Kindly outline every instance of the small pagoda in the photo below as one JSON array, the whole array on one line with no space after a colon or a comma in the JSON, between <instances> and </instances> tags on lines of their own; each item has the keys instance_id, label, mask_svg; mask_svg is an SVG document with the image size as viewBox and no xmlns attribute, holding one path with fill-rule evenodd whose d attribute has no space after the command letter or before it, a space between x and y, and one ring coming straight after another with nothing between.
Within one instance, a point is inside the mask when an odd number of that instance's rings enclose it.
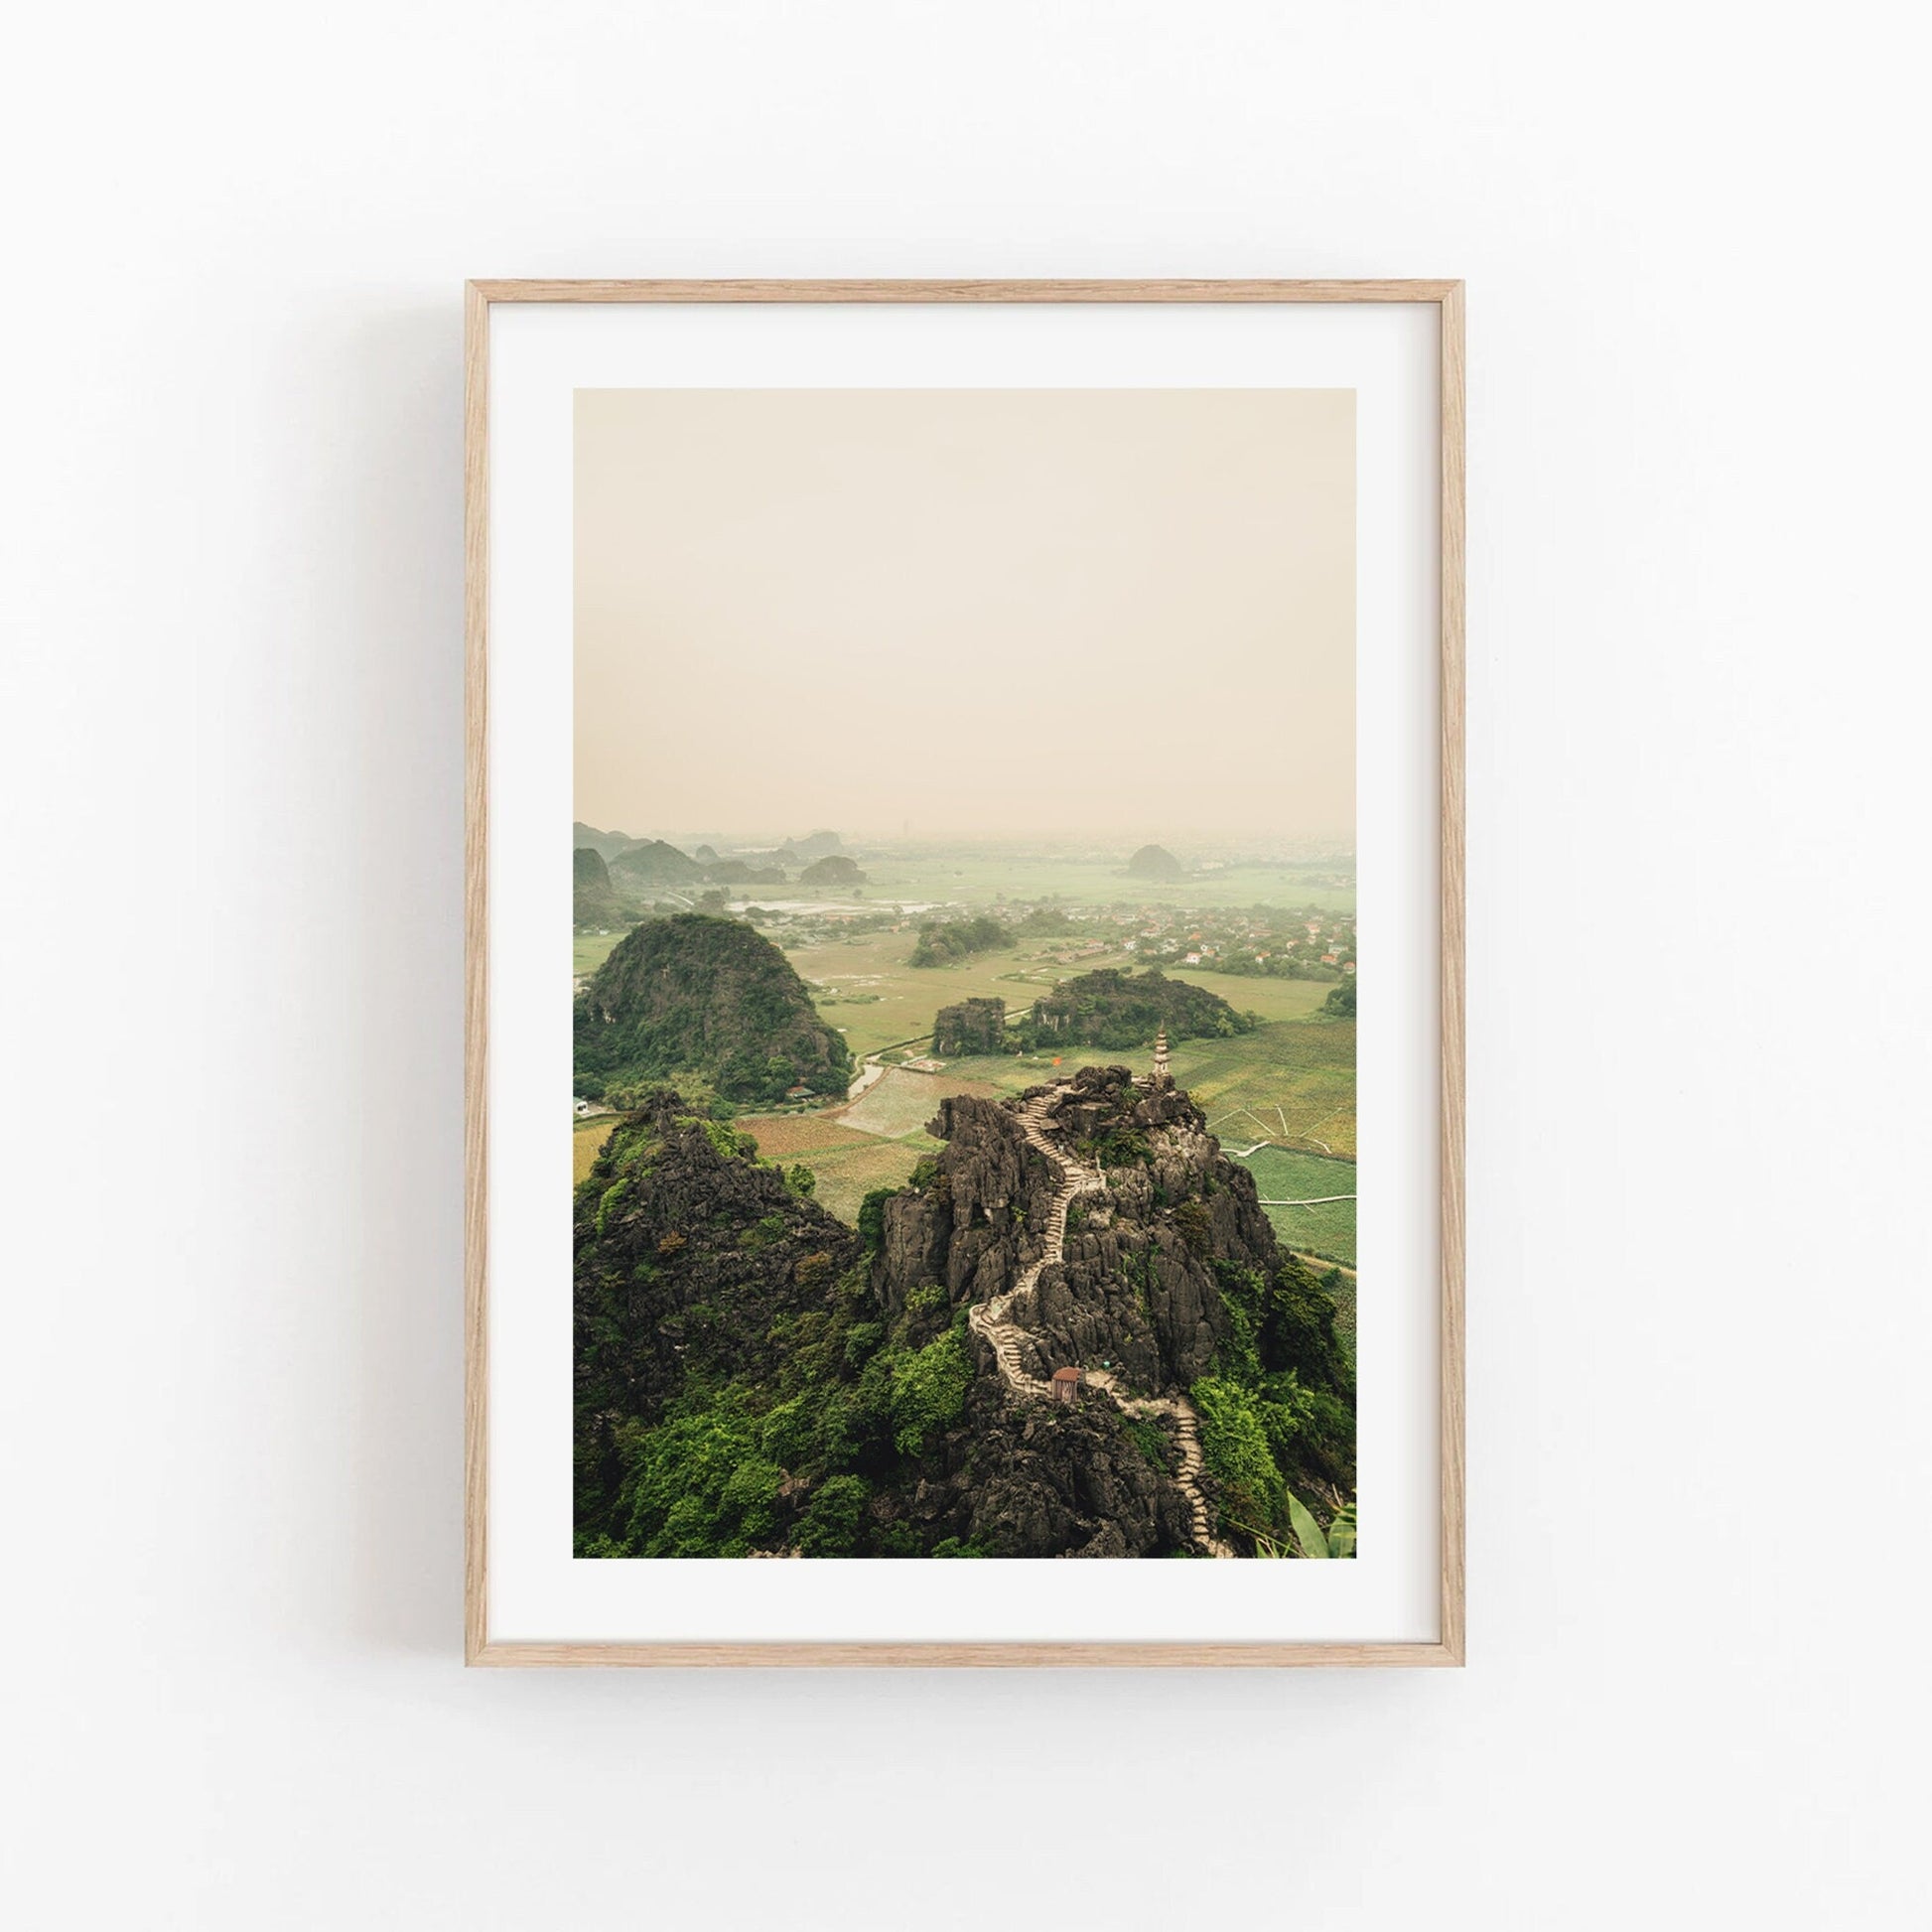
<instances>
[{"instance_id":1,"label":"small pagoda","mask_svg":"<svg viewBox=\"0 0 1932 1932\"><path fill-rule=\"evenodd\" d=\"M1157 1090L1173 1087L1173 1078L1170 1066L1168 1035L1164 1025L1158 1032L1155 1046L1150 1086Z\"/></svg>"}]
</instances>

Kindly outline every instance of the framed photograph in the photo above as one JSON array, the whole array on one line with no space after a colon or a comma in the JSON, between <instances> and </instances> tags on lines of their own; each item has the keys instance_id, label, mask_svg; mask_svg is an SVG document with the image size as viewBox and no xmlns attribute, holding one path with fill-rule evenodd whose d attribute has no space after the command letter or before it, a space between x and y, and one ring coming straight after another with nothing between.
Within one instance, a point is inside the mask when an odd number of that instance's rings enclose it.
<instances>
[{"instance_id":1,"label":"framed photograph","mask_svg":"<svg viewBox=\"0 0 1932 1932\"><path fill-rule=\"evenodd\" d=\"M1462 297L1458 282L505 282L468 289L467 1658L483 1665L1421 1665L1463 1660L1461 1137Z\"/></svg>"}]
</instances>

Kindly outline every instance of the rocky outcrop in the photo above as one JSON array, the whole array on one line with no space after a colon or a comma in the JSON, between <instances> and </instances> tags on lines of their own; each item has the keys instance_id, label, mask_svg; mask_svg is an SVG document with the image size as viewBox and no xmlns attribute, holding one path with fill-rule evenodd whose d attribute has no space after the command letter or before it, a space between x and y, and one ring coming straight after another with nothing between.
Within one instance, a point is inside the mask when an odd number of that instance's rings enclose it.
<instances>
[{"instance_id":1,"label":"rocky outcrop","mask_svg":"<svg viewBox=\"0 0 1932 1932\"><path fill-rule=\"evenodd\" d=\"M798 883L801 887L813 890L845 890L865 886L869 876L849 857L835 854L818 859L806 866L799 876Z\"/></svg>"},{"instance_id":2,"label":"rocky outcrop","mask_svg":"<svg viewBox=\"0 0 1932 1932\"><path fill-rule=\"evenodd\" d=\"M1136 975L1113 968L1101 968L1070 978L1037 1000L1019 1031L1028 1047L1087 1045L1111 1051L1149 1045L1163 1027L1173 1038L1229 1036L1252 1031L1256 1022L1214 993L1150 968Z\"/></svg>"},{"instance_id":3,"label":"rocky outcrop","mask_svg":"<svg viewBox=\"0 0 1932 1932\"><path fill-rule=\"evenodd\" d=\"M1230 1556L1245 1527L1274 1520L1255 1498L1284 1476L1352 1487L1352 1381L1333 1334L1333 1306L1300 1265L1280 1253L1248 1173L1225 1160L1186 1093L1103 1066L1005 1100L951 1097L928 1128L944 1144L904 1188L868 1197L855 1234L813 1204L810 1173L759 1163L749 1137L694 1113L673 1093L650 1094L615 1132L576 1197L580 1554L1083 1557Z\"/></svg>"},{"instance_id":4,"label":"rocky outcrop","mask_svg":"<svg viewBox=\"0 0 1932 1932\"><path fill-rule=\"evenodd\" d=\"M939 1009L934 1022L933 1052L945 1056L991 1055L1006 1050L1006 1004L1001 998L970 998L964 1002Z\"/></svg>"},{"instance_id":5,"label":"rocky outcrop","mask_svg":"<svg viewBox=\"0 0 1932 1932\"><path fill-rule=\"evenodd\" d=\"M616 947L578 998L574 1018L576 1090L590 1098L618 1097L682 1073L704 1074L720 1096L733 1101L776 1100L797 1084L822 1095L843 1094L851 1078L851 1058L842 1036L821 1019L796 971L778 948L741 921L684 913L640 925Z\"/></svg>"},{"instance_id":6,"label":"rocky outcrop","mask_svg":"<svg viewBox=\"0 0 1932 1932\"><path fill-rule=\"evenodd\" d=\"M927 1131L948 1143L926 1186L885 1201L874 1285L889 1310L925 1282L940 1284L956 1307L1003 1297L1042 1256L1062 1178L1051 1158L1028 1140L1026 1108L1055 1096L1056 1141L1095 1162L1105 1186L1067 1205L1062 1256L1043 1268L1014 1317L1034 1338L1024 1365L1036 1376L1071 1363L1111 1365L1148 1392L1186 1385L1206 1371L1228 1324L1210 1257L1269 1268L1277 1260L1274 1237L1250 1173L1222 1156L1197 1107L1178 1089L1153 1093L1136 1088L1125 1068L1087 1068L1060 1089L1035 1088L1017 1104L961 1096L947 1099Z\"/></svg>"},{"instance_id":7,"label":"rocky outcrop","mask_svg":"<svg viewBox=\"0 0 1932 1932\"><path fill-rule=\"evenodd\" d=\"M638 914L622 898L614 888L605 858L596 847L580 846L573 851L573 923L578 926L608 925Z\"/></svg>"},{"instance_id":8,"label":"rocky outcrop","mask_svg":"<svg viewBox=\"0 0 1932 1932\"><path fill-rule=\"evenodd\" d=\"M784 1362L786 1320L823 1308L837 1282L858 1260L859 1240L851 1229L787 1183L781 1171L754 1160L755 1143L722 1124L694 1115L675 1091L650 1093L613 1132L575 1202L575 1370L580 1520L595 1520L616 1501L619 1434L627 1426L651 1425L686 1386L771 1378Z\"/></svg>"},{"instance_id":9,"label":"rocky outcrop","mask_svg":"<svg viewBox=\"0 0 1932 1932\"><path fill-rule=\"evenodd\" d=\"M1171 882L1184 877L1184 869L1174 856L1160 846L1150 844L1138 849L1128 861L1127 870L1131 877L1153 881Z\"/></svg>"},{"instance_id":10,"label":"rocky outcrop","mask_svg":"<svg viewBox=\"0 0 1932 1932\"><path fill-rule=\"evenodd\" d=\"M1113 1523L1129 1554L1148 1552L1179 1521L1182 1547L1219 1555L1195 1415L1183 1391L1211 1368L1230 1325L1213 1263L1273 1268L1279 1256L1251 1175L1226 1160L1185 1093L1137 1086L1124 1068L1091 1068L1008 1103L959 1096L946 1101L928 1131L948 1144L921 1187L884 1202L873 1289L889 1311L929 1283L941 1287L954 1307L966 1307L981 1359L1009 1399L1035 1415L1004 1468L996 1504L975 1503L976 1536L996 1519L1003 1538L1025 1539L1078 1520L1078 1499L1135 1475L1119 1496L1138 1495L1148 1476L1148 1428L1166 1440L1168 1460L1142 1502ZM1081 1425L1072 1428L1049 1398L1055 1370L1081 1370Z\"/></svg>"},{"instance_id":11,"label":"rocky outcrop","mask_svg":"<svg viewBox=\"0 0 1932 1932\"><path fill-rule=\"evenodd\" d=\"M1186 1495L1172 1477L1178 1455L1158 1431L1137 1442L1108 1408L1014 1403L982 1384L969 1415L956 1469L914 1491L907 1512L927 1535L951 1533L999 1557L1129 1557L1180 1552L1193 1543L1193 1518Z\"/></svg>"}]
</instances>

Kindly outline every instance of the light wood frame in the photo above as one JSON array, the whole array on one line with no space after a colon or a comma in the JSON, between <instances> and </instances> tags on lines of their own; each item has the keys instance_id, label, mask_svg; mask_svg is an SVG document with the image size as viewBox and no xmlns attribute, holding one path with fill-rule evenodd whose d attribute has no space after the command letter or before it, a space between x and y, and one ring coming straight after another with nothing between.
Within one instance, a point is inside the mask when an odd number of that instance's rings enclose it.
<instances>
[{"instance_id":1,"label":"light wood frame","mask_svg":"<svg viewBox=\"0 0 1932 1932\"><path fill-rule=\"evenodd\" d=\"M1152 1667L1458 1666L1464 1662L1464 286L1458 280L475 280L467 286L465 362L466 691L466 1235L465 1525L466 1663L492 1666ZM1424 303L1440 310L1441 1638L1435 1643L539 1643L490 1641L487 1632L486 740L488 622L488 320L493 306L506 303Z\"/></svg>"}]
</instances>

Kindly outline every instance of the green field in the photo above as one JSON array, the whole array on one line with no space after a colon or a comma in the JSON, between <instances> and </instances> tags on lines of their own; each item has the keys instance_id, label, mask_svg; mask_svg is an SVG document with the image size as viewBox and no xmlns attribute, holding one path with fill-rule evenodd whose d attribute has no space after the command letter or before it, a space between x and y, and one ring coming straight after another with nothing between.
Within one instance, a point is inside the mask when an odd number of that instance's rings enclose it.
<instances>
[{"instance_id":1,"label":"green field","mask_svg":"<svg viewBox=\"0 0 1932 1932\"><path fill-rule=\"evenodd\" d=\"M950 1065L944 1073L936 1075L893 1068L838 1115L843 1124L868 1133L892 1139L922 1132L945 1096L964 1092L990 1098L1001 1089L960 1076Z\"/></svg>"},{"instance_id":2,"label":"green field","mask_svg":"<svg viewBox=\"0 0 1932 1932\"><path fill-rule=\"evenodd\" d=\"M598 1154L621 1116L607 1114L573 1122L573 1150L574 1185L580 1185L588 1176Z\"/></svg>"},{"instance_id":3,"label":"green field","mask_svg":"<svg viewBox=\"0 0 1932 1932\"><path fill-rule=\"evenodd\" d=\"M875 1188L901 1186L910 1178L914 1166L933 1145L919 1135L915 1143L881 1139L867 1146L804 1155L799 1158L816 1175L816 1198L841 1220L854 1225L864 1196Z\"/></svg>"},{"instance_id":4,"label":"green field","mask_svg":"<svg viewBox=\"0 0 1932 1932\"><path fill-rule=\"evenodd\" d=\"M1355 1192L1354 1163L1265 1143L1297 1133L1322 1139L1339 1154L1354 1151L1352 1023L1283 1020L1234 1038L1183 1042L1172 1054L1175 1077L1203 1109L1224 1149L1251 1169L1264 1199L1303 1199ZM763 1157L808 1165L817 1176L817 1198L851 1224L867 1191L904 1183L919 1159L936 1145L923 1130L947 1094L1014 1094L1084 1065L1115 1062L1124 1056L1080 1050L1064 1054L1057 1068L1045 1054L953 1060L937 1076L894 1068L850 1106L807 1115L745 1116L739 1124L757 1137ZM1324 1201L1320 1205L1267 1210L1280 1239L1294 1249L1354 1266L1355 1202ZM581 1182L618 1117L604 1116L574 1123L574 1177ZM1252 1154L1234 1152L1258 1142Z\"/></svg>"},{"instance_id":5,"label":"green field","mask_svg":"<svg viewBox=\"0 0 1932 1932\"><path fill-rule=\"evenodd\" d=\"M1014 1016L1062 979L1103 966L1139 969L1135 956L1113 951L1063 961L1055 955L1068 949L1065 941L1021 940L1014 946L953 967L919 968L907 964L918 935L910 925L797 949L786 956L812 989L828 1022L843 1031L855 1057L930 1033L938 1008L974 997L1002 997ZM1235 976L1181 967L1167 976L1212 991L1240 1012L1254 1012L1269 1021L1299 1020L1319 1009L1332 989L1332 982Z\"/></svg>"},{"instance_id":6,"label":"green field","mask_svg":"<svg viewBox=\"0 0 1932 1932\"><path fill-rule=\"evenodd\" d=\"M1181 1041L1172 1052L1175 1081L1188 1090L1223 1144L1240 1145L1263 1139L1311 1143L1310 1151L1352 1157L1355 1152L1355 1022L1311 1020L1276 1023L1230 1039Z\"/></svg>"},{"instance_id":7,"label":"green field","mask_svg":"<svg viewBox=\"0 0 1932 1932\"><path fill-rule=\"evenodd\" d=\"M1321 1142L1333 1156L1354 1155L1354 1024L1346 1021L1267 1024L1252 1034L1226 1039L1182 1041L1171 1050L1176 1084L1187 1089L1224 1145L1241 1146L1265 1140ZM935 1091L953 1091L955 1082L976 1081L1013 1094L1085 1065L1127 1062L1143 1068L1147 1052L1123 1054L1081 1049L1067 1052L1056 1067L1046 1055L963 1059L948 1062Z\"/></svg>"},{"instance_id":8,"label":"green field","mask_svg":"<svg viewBox=\"0 0 1932 1932\"><path fill-rule=\"evenodd\" d=\"M913 968L906 963L918 936L909 925L897 931L880 931L788 952L787 957L816 995L872 994L878 997L859 1005L837 997L822 1008L826 1021L842 1030L855 1057L930 1032L938 1008L972 997L1004 997L1011 1009L1030 1004L1050 981L1030 982L1012 976L1044 972L1035 941L950 968ZM1073 968L1052 967L1054 977Z\"/></svg>"},{"instance_id":9,"label":"green field","mask_svg":"<svg viewBox=\"0 0 1932 1932\"><path fill-rule=\"evenodd\" d=\"M1238 1012L1255 1014L1265 1021L1301 1020L1319 1010L1333 989L1334 982L1300 979L1282 979L1221 974L1201 968L1163 968L1168 978L1195 985L1216 994Z\"/></svg>"},{"instance_id":10,"label":"green field","mask_svg":"<svg viewBox=\"0 0 1932 1932\"><path fill-rule=\"evenodd\" d=\"M1305 1200L1356 1192L1356 1168L1352 1162L1336 1161L1265 1145L1244 1158L1243 1163L1255 1176L1263 1200ZM1348 1198L1311 1206L1268 1207L1270 1219L1284 1244L1296 1250L1337 1260L1352 1267L1355 1261L1356 1201ZM1223 1135L1224 1150L1231 1145Z\"/></svg>"},{"instance_id":11,"label":"green field","mask_svg":"<svg viewBox=\"0 0 1932 1932\"><path fill-rule=\"evenodd\" d=\"M627 931L627 926L611 929L608 934L573 933L573 975L580 978L594 972L604 961Z\"/></svg>"}]
</instances>

